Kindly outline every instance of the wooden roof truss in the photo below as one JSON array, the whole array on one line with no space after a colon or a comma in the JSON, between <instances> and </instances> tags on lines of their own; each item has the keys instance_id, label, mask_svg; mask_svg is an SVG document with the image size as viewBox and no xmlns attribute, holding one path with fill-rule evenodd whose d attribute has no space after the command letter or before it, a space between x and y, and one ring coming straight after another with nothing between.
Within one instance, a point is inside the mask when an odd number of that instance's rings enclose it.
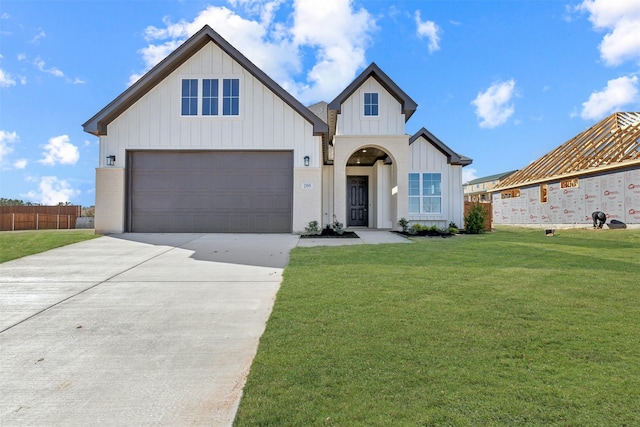
<instances>
[{"instance_id":1,"label":"wooden roof truss","mask_svg":"<svg viewBox=\"0 0 640 427\"><path fill-rule=\"evenodd\" d=\"M633 164L640 164L640 112L619 112L611 115L519 171L505 178L495 190L499 190L593 172L600 170L606 170Z\"/></svg>"}]
</instances>

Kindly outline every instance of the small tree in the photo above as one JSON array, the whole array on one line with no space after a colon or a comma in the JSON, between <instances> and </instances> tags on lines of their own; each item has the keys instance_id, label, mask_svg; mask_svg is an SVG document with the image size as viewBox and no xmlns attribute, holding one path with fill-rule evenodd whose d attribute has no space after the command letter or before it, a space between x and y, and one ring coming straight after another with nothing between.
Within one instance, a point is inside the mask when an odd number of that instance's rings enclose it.
<instances>
[{"instance_id":1,"label":"small tree","mask_svg":"<svg viewBox=\"0 0 640 427\"><path fill-rule=\"evenodd\" d=\"M465 225L465 229L468 234L480 234L485 232L485 222L488 215L486 208L479 203L474 203L468 211L467 215L464 217Z\"/></svg>"}]
</instances>

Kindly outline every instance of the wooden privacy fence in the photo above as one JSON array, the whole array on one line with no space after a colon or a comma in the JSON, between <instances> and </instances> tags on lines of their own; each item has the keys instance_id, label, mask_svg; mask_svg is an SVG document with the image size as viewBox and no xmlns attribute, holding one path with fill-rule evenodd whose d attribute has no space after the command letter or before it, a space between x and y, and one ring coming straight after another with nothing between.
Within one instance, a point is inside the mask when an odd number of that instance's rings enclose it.
<instances>
[{"instance_id":1,"label":"wooden privacy fence","mask_svg":"<svg viewBox=\"0 0 640 427\"><path fill-rule=\"evenodd\" d=\"M492 203L490 202L481 202L482 207L484 207L487 212L487 216L485 220L485 231L491 231L492 229L493 219L492 221L493 216ZM473 206L478 202L472 202L464 201L464 216L467 217L468 213L472 206Z\"/></svg>"},{"instance_id":2,"label":"wooden privacy fence","mask_svg":"<svg viewBox=\"0 0 640 427\"><path fill-rule=\"evenodd\" d=\"M76 229L76 218L81 215L81 206L0 206L0 231L34 230L49 229Z\"/></svg>"}]
</instances>

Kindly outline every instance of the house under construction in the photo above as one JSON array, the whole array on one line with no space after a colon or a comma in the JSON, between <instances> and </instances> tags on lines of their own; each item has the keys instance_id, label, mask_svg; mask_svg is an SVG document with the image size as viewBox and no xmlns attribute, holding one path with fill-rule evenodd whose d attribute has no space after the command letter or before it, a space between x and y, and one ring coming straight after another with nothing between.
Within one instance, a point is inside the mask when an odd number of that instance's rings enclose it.
<instances>
[{"instance_id":1,"label":"house under construction","mask_svg":"<svg viewBox=\"0 0 640 427\"><path fill-rule=\"evenodd\" d=\"M599 210L606 214L608 222L615 220L631 225L640 226L640 112L619 112L611 115L532 163L501 181L499 186L492 189L493 219L495 225L536 225L551 227L592 226L591 213Z\"/></svg>"}]
</instances>

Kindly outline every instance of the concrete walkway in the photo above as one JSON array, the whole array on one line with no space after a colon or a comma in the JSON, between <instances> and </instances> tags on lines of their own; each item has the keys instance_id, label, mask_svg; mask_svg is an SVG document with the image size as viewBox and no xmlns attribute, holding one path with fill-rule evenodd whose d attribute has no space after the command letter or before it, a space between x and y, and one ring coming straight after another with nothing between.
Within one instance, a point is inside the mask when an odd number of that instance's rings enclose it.
<instances>
[{"instance_id":1,"label":"concrete walkway","mask_svg":"<svg viewBox=\"0 0 640 427\"><path fill-rule=\"evenodd\" d=\"M121 426L125 425L146 426L228 426L232 424L248 372L280 285L283 269L288 263L290 250L296 246L395 243L407 243L407 239L385 231L356 230L359 239L302 239L293 235L183 234L124 234L99 238L0 264L0 426Z\"/></svg>"},{"instance_id":2,"label":"concrete walkway","mask_svg":"<svg viewBox=\"0 0 640 427\"><path fill-rule=\"evenodd\" d=\"M365 244L405 243L410 243L412 241L400 235L384 230L375 230L355 229L353 230L358 236L358 238L300 238L298 245L300 247L328 246L339 246Z\"/></svg>"}]
</instances>

